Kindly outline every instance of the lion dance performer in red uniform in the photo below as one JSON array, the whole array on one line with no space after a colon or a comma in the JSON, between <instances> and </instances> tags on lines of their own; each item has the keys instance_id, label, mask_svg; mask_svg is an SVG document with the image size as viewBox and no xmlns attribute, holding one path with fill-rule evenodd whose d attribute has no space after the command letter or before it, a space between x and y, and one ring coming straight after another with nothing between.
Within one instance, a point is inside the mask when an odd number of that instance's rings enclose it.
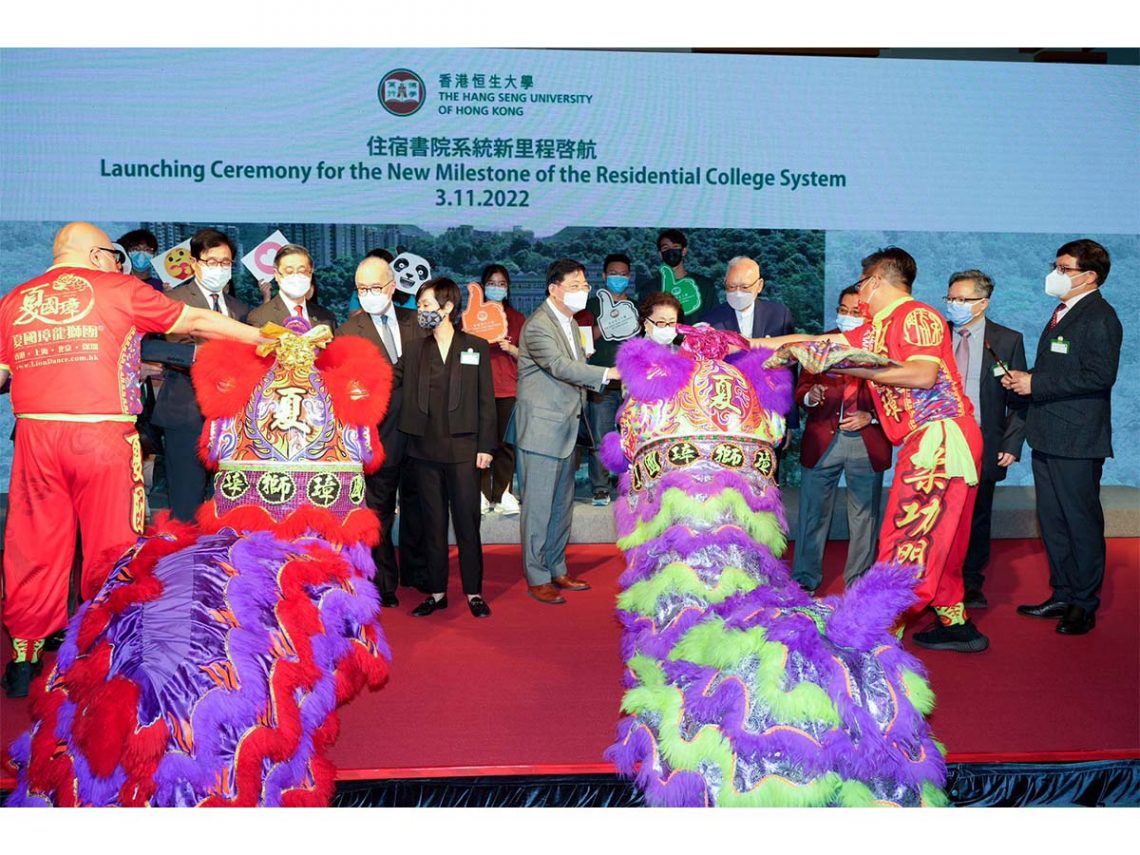
<instances>
[{"instance_id":1,"label":"lion dance performer in red uniform","mask_svg":"<svg viewBox=\"0 0 1140 855\"><path fill-rule=\"evenodd\" d=\"M329 804L336 771L324 755L338 733L336 708L368 685L376 689L386 680L388 651L377 620L379 607L370 548L379 539L378 521L364 504L364 474L383 463L376 429L387 407L392 370L369 343L349 338L332 341L329 328L291 317L284 327L262 329L273 340L257 348L221 341L200 347L192 375L204 416L203 454L217 469L214 499L201 508L194 527L165 518L118 561L101 591L74 616L52 672L32 685L33 728L11 747L19 779L8 805L315 806Z\"/></svg>"},{"instance_id":2,"label":"lion dance performer in red uniform","mask_svg":"<svg viewBox=\"0 0 1140 855\"><path fill-rule=\"evenodd\" d=\"M4 549L4 623L12 639L12 657L5 669L3 687L9 698L26 697L32 676L42 669L39 658L46 637L62 629L67 621L67 595L78 529L82 532L83 560L81 590L84 600L95 595L115 562L143 531L146 515L141 452L135 421L142 408L139 392L140 342L143 333L170 332L256 343L260 340L257 330L217 313L176 302L121 271L123 256L102 230L87 222L71 222L59 230L52 244L53 264L45 273L15 287L0 303L0 386L11 375L11 400L17 424Z\"/></svg>"},{"instance_id":3,"label":"lion dance performer in red uniform","mask_svg":"<svg viewBox=\"0 0 1140 855\"><path fill-rule=\"evenodd\" d=\"M932 308L912 298L910 291L918 270L914 259L901 248L889 247L864 258L859 282L860 304L871 321L850 332L824 337L888 357L895 365L884 368L851 368L836 372L869 379L880 422L890 442L899 447L888 504L880 532L877 561L916 565L921 570L912 615L931 605L939 620L912 639L923 648L981 653L989 644L964 611L962 569L968 544L983 442L957 368L946 323ZM754 340L767 347L803 339L796 335L778 338Z\"/></svg>"}]
</instances>

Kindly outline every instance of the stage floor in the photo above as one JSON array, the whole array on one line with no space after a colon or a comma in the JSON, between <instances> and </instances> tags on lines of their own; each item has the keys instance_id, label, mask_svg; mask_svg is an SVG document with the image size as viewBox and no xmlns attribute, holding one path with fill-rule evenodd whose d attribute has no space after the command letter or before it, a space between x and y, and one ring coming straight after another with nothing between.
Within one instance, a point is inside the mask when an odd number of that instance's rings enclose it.
<instances>
[{"instance_id":1,"label":"stage floor","mask_svg":"<svg viewBox=\"0 0 1140 855\"><path fill-rule=\"evenodd\" d=\"M416 590L400 589L401 607L384 611L382 622L394 654L390 683L378 692L362 695L341 711L341 735L331 755L342 781L508 775L613 773L601 755L614 737L621 693L621 662L618 655L619 628L613 612L622 559L614 546L574 545L568 555L571 572L592 583L592 591L567 595L567 605L546 607L526 597L518 546L486 546L485 595L494 613L488 621L471 618L453 572L449 609L422 619L408 613L423 598ZM987 590L991 606L972 615L991 640L991 649L976 655L924 651L905 642L927 665L938 702L931 719L936 736L948 746L950 763L1043 762L1140 758L1140 539L1109 539L1107 571L1096 630L1086 636L1069 638L1054 633L1054 622L1017 616L1015 604L1043 600L1048 594L1046 560L1039 540L995 540ZM6 746L29 724L27 702L1 700L0 729L5 751L0 790L13 786ZM839 592L846 542L830 542L826 552L824 594Z\"/></svg>"}]
</instances>

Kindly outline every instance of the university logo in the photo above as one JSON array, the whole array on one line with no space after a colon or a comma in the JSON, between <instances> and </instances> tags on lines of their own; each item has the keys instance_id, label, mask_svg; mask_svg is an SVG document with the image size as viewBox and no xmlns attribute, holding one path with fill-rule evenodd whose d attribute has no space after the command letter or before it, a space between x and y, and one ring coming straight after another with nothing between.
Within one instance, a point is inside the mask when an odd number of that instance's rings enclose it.
<instances>
[{"instance_id":1,"label":"university logo","mask_svg":"<svg viewBox=\"0 0 1140 855\"><path fill-rule=\"evenodd\" d=\"M378 99L385 110L394 115L402 117L411 115L418 111L426 99L426 88L421 76L407 69L397 69L389 72L381 79L378 88Z\"/></svg>"}]
</instances>

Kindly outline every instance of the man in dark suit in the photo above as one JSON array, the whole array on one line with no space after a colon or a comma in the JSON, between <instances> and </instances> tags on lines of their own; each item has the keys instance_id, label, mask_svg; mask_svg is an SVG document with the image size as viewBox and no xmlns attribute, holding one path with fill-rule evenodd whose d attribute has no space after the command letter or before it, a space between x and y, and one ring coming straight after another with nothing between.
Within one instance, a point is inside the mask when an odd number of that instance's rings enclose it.
<instances>
[{"instance_id":1,"label":"man in dark suit","mask_svg":"<svg viewBox=\"0 0 1140 855\"><path fill-rule=\"evenodd\" d=\"M175 518L192 522L198 508L209 492L207 472L198 454L199 439L204 423L188 370L169 366L164 369L162 385L158 393L150 421L164 430L165 463L171 511ZM195 308L212 310L239 321L245 322L248 312L246 304L225 293L224 288L231 278L235 247L227 234L206 227L191 237L190 248L194 278L168 292L168 296ZM166 339L173 342L199 344L202 340L185 335L168 334Z\"/></svg>"},{"instance_id":2,"label":"man in dark suit","mask_svg":"<svg viewBox=\"0 0 1140 855\"><path fill-rule=\"evenodd\" d=\"M801 477L798 530L794 550L793 577L804 589L814 593L822 580L822 563L840 474L846 481L849 540L843 580L847 587L870 567L876 554L881 514L883 472L891 466L892 448L878 420L872 395L864 380L829 374L820 375L804 372L797 385L794 400L806 408L807 418L801 444ZM837 329L847 332L863 324L857 286L843 290L837 310Z\"/></svg>"},{"instance_id":3,"label":"man in dark suit","mask_svg":"<svg viewBox=\"0 0 1140 855\"><path fill-rule=\"evenodd\" d=\"M1007 369L1025 371L1026 363L1022 334L985 318L993 290L993 280L982 271L974 269L955 273L949 279L946 301L946 316L952 326L952 344L965 391L973 407L975 420L981 428L983 443L981 469L968 549L963 570L965 590L964 603L967 609L984 608L989 604L982 590L984 580L983 571L990 558L992 505L996 483L1005 479L1008 467L1020 458L1025 429L1025 408L1017 395L1001 386L1001 378Z\"/></svg>"},{"instance_id":4,"label":"man in dark suit","mask_svg":"<svg viewBox=\"0 0 1140 855\"><path fill-rule=\"evenodd\" d=\"M1123 330L1114 309L1099 292L1111 268L1108 250L1094 241L1082 238L1058 248L1054 268L1045 279L1045 294L1060 300L1040 337L1033 371L1010 371L1002 385L1027 399L1026 437L1032 452L1038 518L1049 562L1052 594L1044 603L1018 606L1018 612L1032 617L1060 618L1056 632L1068 635L1085 634L1094 628L1105 564L1104 518L1099 495L1104 458L1111 456L1111 390L1116 380Z\"/></svg>"},{"instance_id":5,"label":"man in dark suit","mask_svg":"<svg viewBox=\"0 0 1140 855\"><path fill-rule=\"evenodd\" d=\"M303 316L313 326L324 324L334 331L337 326L336 319L331 312L309 299L312 287L313 261L306 247L295 244L286 244L279 249L275 256L275 276L279 289L275 297L250 312L248 322L256 328L270 322L280 324L291 315Z\"/></svg>"},{"instance_id":6,"label":"man in dark suit","mask_svg":"<svg viewBox=\"0 0 1140 855\"><path fill-rule=\"evenodd\" d=\"M366 257L357 268L355 276L356 291L362 308L336 330L336 335L355 335L369 340L397 370L393 372L393 384L387 412L378 429L385 461L380 469L366 477L365 503L378 515L381 525L381 540L373 550L377 571L376 581L381 595L381 606L389 608L399 606L396 591L402 570L406 585L410 580L425 586L427 581L418 493L413 478L406 478L401 484L401 477L409 468L406 455L407 437L397 429L403 402L403 385L396 381L402 372L401 362L405 348L413 341L429 334L417 324L416 311L394 307L392 300L395 289L395 281L388 263L379 257ZM398 491L400 508L400 552L398 569L392 535Z\"/></svg>"},{"instance_id":7,"label":"man in dark suit","mask_svg":"<svg viewBox=\"0 0 1140 855\"><path fill-rule=\"evenodd\" d=\"M704 315L703 320L714 328L736 332L749 338L773 337L787 335L794 331L793 317L787 307L779 303L759 299L765 285L758 261L744 256L738 256L729 261L725 279L726 302L717 306ZM794 404L787 415L788 434L799 426L798 409Z\"/></svg>"}]
</instances>

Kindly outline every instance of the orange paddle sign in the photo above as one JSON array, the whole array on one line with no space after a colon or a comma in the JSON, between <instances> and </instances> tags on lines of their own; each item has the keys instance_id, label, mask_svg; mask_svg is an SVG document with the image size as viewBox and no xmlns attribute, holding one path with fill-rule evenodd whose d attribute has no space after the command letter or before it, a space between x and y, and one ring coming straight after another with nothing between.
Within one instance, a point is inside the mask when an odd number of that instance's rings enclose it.
<instances>
[{"instance_id":1,"label":"orange paddle sign","mask_svg":"<svg viewBox=\"0 0 1140 855\"><path fill-rule=\"evenodd\" d=\"M491 343L506 337L508 330L507 317L501 304L493 301L485 301L483 290L479 284L472 282L467 285L468 298L467 307L462 314L463 331L485 339Z\"/></svg>"}]
</instances>

